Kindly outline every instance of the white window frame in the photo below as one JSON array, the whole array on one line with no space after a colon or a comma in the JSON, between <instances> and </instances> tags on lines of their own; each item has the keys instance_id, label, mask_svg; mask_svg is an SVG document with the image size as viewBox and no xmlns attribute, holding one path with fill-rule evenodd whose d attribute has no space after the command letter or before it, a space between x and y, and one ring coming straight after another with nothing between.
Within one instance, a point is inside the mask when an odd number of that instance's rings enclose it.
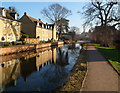
<instances>
[{"instance_id":1,"label":"white window frame","mask_svg":"<svg viewBox=\"0 0 120 93\"><path fill-rule=\"evenodd\" d=\"M8 24L4 23L4 29L6 29L7 25Z\"/></svg>"}]
</instances>

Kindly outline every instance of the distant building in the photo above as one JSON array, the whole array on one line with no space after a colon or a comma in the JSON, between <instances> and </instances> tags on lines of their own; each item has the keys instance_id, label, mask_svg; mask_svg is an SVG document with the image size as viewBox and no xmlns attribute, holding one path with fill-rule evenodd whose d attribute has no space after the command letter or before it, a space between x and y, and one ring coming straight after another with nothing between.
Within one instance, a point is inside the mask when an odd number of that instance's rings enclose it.
<instances>
[{"instance_id":1,"label":"distant building","mask_svg":"<svg viewBox=\"0 0 120 93\"><path fill-rule=\"evenodd\" d=\"M21 23L22 22L18 21L17 17L18 19L18 14L15 12L13 12L2 7L0 7L0 42L10 42L19 40L21 36Z\"/></svg>"},{"instance_id":2,"label":"distant building","mask_svg":"<svg viewBox=\"0 0 120 93\"><path fill-rule=\"evenodd\" d=\"M28 15L25 11L24 15L20 18L20 20L22 23L22 32L29 35L29 38L38 38L39 41L45 41L52 40L56 40L56 25L54 24L46 24L48 23L44 24L41 20L41 19L38 20L32 17L28 16Z\"/></svg>"},{"instance_id":3,"label":"distant building","mask_svg":"<svg viewBox=\"0 0 120 93\"><path fill-rule=\"evenodd\" d=\"M101 26L96 26L93 32L91 33L90 38L91 40L96 42L101 43L108 45L112 43L115 39L117 34L117 29L116 31L115 27L111 26L105 26L107 27Z\"/></svg>"},{"instance_id":4,"label":"distant building","mask_svg":"<svg viewBox=\"0 0 120 93\"><path fill-rule=\"evenodd\" d=\"M85 32L85 31L80 34L80 39L83 39L88 40L90 37L91 33L90 29L88 32Z\"/></svg>"}]
</instances>

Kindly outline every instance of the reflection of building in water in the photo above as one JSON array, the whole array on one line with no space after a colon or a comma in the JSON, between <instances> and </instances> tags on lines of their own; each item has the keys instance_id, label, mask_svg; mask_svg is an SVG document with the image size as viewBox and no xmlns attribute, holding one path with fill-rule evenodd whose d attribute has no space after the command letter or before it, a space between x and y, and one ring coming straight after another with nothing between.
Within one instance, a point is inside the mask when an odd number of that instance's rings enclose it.
<instances>
[{"instance_id":1,"label":"reflection of building in water","mask_svg":"<svg viewBox=\"0 0 120 93\"><path fill-rule=\"evenodd\" d=\"M56 65L56 60L57 56L56 52L56 48L54 48L52 52L53 60Z\"/></svg>"},{"instance_id":2,"label":"reflection of building in water","mask_svg":"<svg viewBox=\"0 0 120 93\"><path fill-rule=\"evenodd\" d=\"M45 66L43 65L47 65L53 61L54 61L55 64L56 62L56 48L54 48L54 49L43 52L39 53L37 57L36 55L36 66L38 71L40 69L38 68Z\"/></svg>"},{"instance_id":3,"label":"reflection of building in water","mask_svg":"<svg viewBox=\"0 0 120 93\"><path fill-rule=\"evenodd\" d=\"M19 60L17 59L12 59L14 60L7 61L0 64L0 91L3 91L5 87L6 88L10 86L15 86L16 84L16 80L18 76L19 78L20 74L20 69Z\"/></svg>"},{"instance_id":4,"label":"reflection of building in water","mask_svg":"<svg viewBox=\"0 0 120 93\"><path fill-rule=\"evenodd\" d=\"M52 50L47 50L47 51L39 53L36 57L36 66L38 71L39 69L39 67L43 67L45 65L50 64L48 63L52 62Z\"/></svg>"},{"instance_id":5,"label":"reflection of building in water","mask_svg":"<svg viewBox=\"0 0 120 93\"><path fill-rule=\"evenodd\" d=\"M11 86L15 86L17 82L16 81L18 77L22 76L26 82L28 76L32 74L34 72L40 69L40 67L42 67L49 64L54 61L55 64L56 62L56 48L55 48L51 50L47 50L43 52L38 53L34 53L34 52L27 56L22 58L17 59L13 59L9 61L3 62L0 64L0 91L5 90L3 89Z\"/></svg>"}]
</instances>

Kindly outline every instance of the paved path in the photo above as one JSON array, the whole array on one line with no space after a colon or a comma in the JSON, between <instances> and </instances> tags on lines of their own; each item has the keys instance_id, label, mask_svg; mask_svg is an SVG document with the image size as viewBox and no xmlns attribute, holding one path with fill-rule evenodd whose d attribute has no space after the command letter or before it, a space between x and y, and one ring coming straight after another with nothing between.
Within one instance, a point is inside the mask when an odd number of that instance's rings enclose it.
<instances>
[{"instance_id":1,"label":"paved path","mask_svg":"<svg viewBox=\"0 0 120 93\"><path fill-rule=\"evenodd\" d=\"M85 91L119 91L119 89L120 85L119 87L120 81L118 84L119 76L109 64L103 57L96 49L95 47L90 44L88 46L87 53L88 57L87 55L88 61L88 70L87 75L85 81L83 85L83 88L80 90Z\"/></svg>"}]
</instances>

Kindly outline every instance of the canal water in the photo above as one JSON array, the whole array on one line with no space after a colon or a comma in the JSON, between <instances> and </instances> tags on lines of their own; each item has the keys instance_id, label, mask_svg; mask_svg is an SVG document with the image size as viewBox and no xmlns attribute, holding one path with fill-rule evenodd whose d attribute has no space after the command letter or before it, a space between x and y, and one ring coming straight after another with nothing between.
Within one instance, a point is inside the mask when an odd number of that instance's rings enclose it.
<instances>
[{"instance_id":1,"label":"canal water","mask_svg":"<svg viewBox=\"0 0 120 93\"><path fill-rule=\"evenodd\" d=\"M48 91L53 90L61 86L66 82L69 77L71 69L72 69L75 64L80 51L81 46L78 44L69 44L71 45L66 45L59 47L52 47L36 50L38 51L27 52L16 54L8 55L0 57L0 91Z\"/></svg>"}]
</instances>

